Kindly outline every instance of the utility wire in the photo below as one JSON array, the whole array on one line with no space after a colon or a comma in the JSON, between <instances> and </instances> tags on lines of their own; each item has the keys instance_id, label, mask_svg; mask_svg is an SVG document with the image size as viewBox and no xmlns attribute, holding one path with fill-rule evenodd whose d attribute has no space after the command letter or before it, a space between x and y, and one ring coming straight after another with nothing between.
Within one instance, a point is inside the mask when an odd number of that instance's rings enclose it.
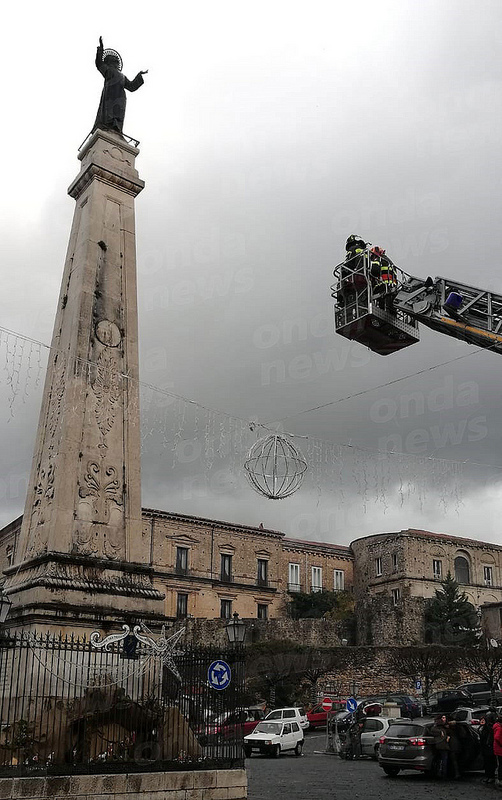
<instances>
[{"instance_id":1,"label":"utility wire","mask_svg":"<svg viewBox=\"0 0 502 800\"><path fill-rule=\"evenodd\" d=\"M424 374L488 350L496 345L492 345L437 364L378 385L290 415L263 423L234 415L201 404L195 400L143 381L137 381L140 386L198 407L210 413L251 426L252 425L272 433L276 433L276 426L296 417L319 410L356 398L395 384L413 377ZM497 470L502 470L502 466L487 463L468 460L440 459L433 456L368 448L350 443L339 443L309 435L302 436L294 433L284 432L289 436L316 440L331 446L346 448L368 453L391 456L404 456L425 461L438 461L446 464L471 465L486 467ZM67 351L52 347L40 341L0 326L0 332L17 337L51 351L68 355ZM95 367L96 363L79 357L74 358L81 363ZM131 376L124 373L118 373L122 378L132 380Z\"/></svg>"}]
</instances>

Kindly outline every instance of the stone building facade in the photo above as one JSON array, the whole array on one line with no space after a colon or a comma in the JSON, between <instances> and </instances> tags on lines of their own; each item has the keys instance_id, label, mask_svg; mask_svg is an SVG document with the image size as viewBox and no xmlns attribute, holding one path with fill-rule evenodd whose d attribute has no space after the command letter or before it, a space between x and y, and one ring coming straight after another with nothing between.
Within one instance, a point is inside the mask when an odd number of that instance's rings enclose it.
<instances>
[{"instance_id":1,"label":"stone building facade","mask_svg":"<svg viewBox=\"0 0 502 800\"><path fill-rule=\"evenodd\" d=\"M350 547L289 538L279 531L151 509L142 509L142 545L148 552L147 563L153 567L153 585L164 597L163 613L167 622L187 618L213 620L231 617L235 611L246 620L285 620L291 592L347 589L354 592L357 614L357 642L362 645L403 644L423 641L423 613L426 600L432 596L449 570L476 608L481 608L494 638L501 638L502 576L502 546L415 529L371 535L353 541ZM0 530L0 573L16 563L16 546L22 521L21 517Z\"/></svg>"},{"instance_id":2,"label":"stone building facade","mask_svg":"<svg viewBox=\"0 0 502 800\"><path fill-rule=\"evenodd\" d=\"M153 567L153 587L164 596L164 615L167 620L190 618L205 619L230 618L235 611L243 618L263 620L285 618L288 591L306 591L326 589L353 589L353 560L350 547L285 538L284 532L150 509L142 509L142 546L148 553L148 564ZM0 573L16 562L16 546L22 521L21 517L0 531Z\"/></svg>"},{"instance_id":3,"label":"stone building facade","mask_svg":"<svg viewBox=\"0 0 502 800\"><path fill-rule=\"evenodd\" d=\"M354 558L354 591L358 606L358 639L360 643L385 641L405 644L423 640L423 607L426 599L433 597L442 580L450 572L475 608L502 601L502 547L480 541L414 529L408 529L393 533L386 533L363 537L352 542L351 546Z\"/></svg>"}]
</instances>

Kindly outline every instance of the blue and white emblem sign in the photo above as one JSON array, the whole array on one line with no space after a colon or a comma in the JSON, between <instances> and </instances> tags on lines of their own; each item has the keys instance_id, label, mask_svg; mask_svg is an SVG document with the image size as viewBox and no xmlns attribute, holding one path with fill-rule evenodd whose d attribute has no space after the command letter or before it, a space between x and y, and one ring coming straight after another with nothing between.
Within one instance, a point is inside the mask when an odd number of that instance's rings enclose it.
<instances>
[{"instance_id":1,"label":"blue and white emblem sign","mask_svg":"<svg viewBox=\"0 0 502 800\"><path fill-rule=\"evenodd\" d=\"M229 665L225 662L221 660L217 660L210 665L208 671L208 682L213 689L220 690L227 688L231 681L231 670Z\"/></svg>"}]
</instances>

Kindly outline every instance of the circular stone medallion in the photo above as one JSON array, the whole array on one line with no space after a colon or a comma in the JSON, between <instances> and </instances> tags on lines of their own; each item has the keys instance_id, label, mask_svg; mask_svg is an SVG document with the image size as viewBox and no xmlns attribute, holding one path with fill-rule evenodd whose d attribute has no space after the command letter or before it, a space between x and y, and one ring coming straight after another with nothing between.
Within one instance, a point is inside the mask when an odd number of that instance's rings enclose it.
<instances>
[{"instance_id":1,"label":"circular stone medallion","mask_svg":"<svg viewBox=\"0 0 502 800\"><path fill-rule=\"evenodd\" d=\"M117 347L121 341L121 334L117 325L109 320L102 320L96 324L96 336L101 343L109 347Z\"/></svg>"}]
</instances>

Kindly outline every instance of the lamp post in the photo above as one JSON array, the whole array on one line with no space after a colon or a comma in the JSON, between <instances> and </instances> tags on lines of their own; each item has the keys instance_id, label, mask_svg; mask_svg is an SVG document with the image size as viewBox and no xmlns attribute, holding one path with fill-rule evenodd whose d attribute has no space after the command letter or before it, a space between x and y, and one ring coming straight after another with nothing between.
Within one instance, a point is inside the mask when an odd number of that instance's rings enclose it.
<instances>
[{"instance_id":1,"label":"lamp post","mask_svg":"<svg viewBox=\"0 0 502 800\"><path fill-rule=\"evenodd\" d=\"M229 643L234 647L239 647L244 643L246 632L246 627L244 622L241 618L240 620L238 612L234 612L232 619L230 619L226 626L226 631Z\"/></svg>"},{"instance_id":2,"label":"lamp post","mask_svg":"<svg viewBox=\"0 0 502 800\"><path fill-rule=\"evenodd\" d=\"M12 605L12 600L5 594L2 591L0 594L0 625L4 624L7 618L9 612Z\"/></svg>"}]
</instances>

